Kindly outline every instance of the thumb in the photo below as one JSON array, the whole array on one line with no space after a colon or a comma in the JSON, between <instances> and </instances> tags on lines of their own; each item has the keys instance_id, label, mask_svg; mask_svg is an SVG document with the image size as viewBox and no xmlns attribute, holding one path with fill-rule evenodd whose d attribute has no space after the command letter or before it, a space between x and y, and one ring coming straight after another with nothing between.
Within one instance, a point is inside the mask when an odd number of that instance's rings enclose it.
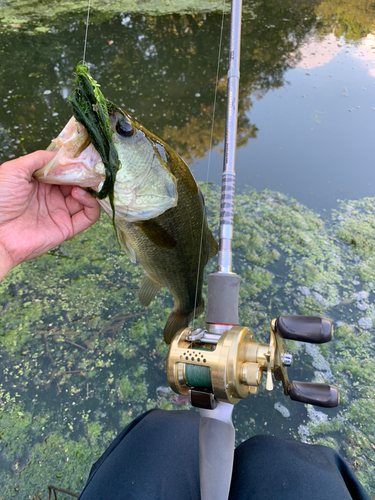
<instances>
[{"instance_id":1,"label":"thumb","mask_svg":"<svg viewBox=\"0 0 375 500\"><path fill-rule=\"evenodd\" d=\"M33 173L38 170L44 167L56 154L56 152L39 150L30 154L23 156L5 163L0 166L1 170L9 170L14 176L17 170L17 175L22 177L29 182L31 181Z\"/></svg>"}]
</instances>

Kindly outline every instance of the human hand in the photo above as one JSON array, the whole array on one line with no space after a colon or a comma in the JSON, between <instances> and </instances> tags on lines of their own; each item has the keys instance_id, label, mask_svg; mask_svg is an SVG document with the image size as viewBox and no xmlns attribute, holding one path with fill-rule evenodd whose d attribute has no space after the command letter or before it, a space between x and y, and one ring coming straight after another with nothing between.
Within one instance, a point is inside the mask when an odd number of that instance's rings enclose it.
<instances>
[{"instance_id":1,"label":"human hand","mask_svg":"<svg viewBox=\"0 0 375 500\"><path fill-rule=\"evenodd\" d=\"M88 228L98 220L100 215L100 206L92 195L80 187L51 185L38 182L32 176L35 171L42 168L56 153L47 151L37 151L27 155L0 165L0 280L15 266L23 262L39 256L43 254Z\"/></svg>"}]
</instances>

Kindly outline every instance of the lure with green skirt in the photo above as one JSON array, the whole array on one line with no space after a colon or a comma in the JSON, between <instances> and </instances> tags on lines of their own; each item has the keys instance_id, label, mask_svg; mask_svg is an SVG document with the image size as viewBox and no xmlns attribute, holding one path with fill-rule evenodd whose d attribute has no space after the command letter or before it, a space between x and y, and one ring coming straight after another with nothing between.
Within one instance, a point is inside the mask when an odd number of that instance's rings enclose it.
<instances>
[{"instance_id":1,"label":"lure with green skirt","mask_svg":"<svg viewBox=\"0 0 375 500\"><path fill-rule=\"evenodd\" d=\"M77 185L90 190L113 221L122 247L133 262L138 260L146 272L139 289L139 300L142 305L148 306L162 286L166 286L174 298L174 307L164 328L164 339L168 344L179 329L188 325L191 320L203 312L204 306L202 294L203 270L209 259L216 255L218 247L208 227L203 197L195 180L183 159L161 139L149 131L127 113L114 104L105 100L98 85L89 75L86 67L78 66L76 88L70 98L74 115L48 149L57 151L55 158L33 176L40 181L48 183Z\"/></svg>"}]
</instances>

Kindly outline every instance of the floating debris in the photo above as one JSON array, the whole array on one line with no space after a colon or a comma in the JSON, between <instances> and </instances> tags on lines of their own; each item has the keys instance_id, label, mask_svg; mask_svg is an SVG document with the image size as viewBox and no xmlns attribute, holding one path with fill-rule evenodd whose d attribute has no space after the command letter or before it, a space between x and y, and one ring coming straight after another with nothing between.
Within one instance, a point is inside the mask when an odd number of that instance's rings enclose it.
<instances>
[{"instance_id":1,"label":"floating debris","mask_svg":"<svg viewBox=\"0 0 375 500\"><path fill-rule=\"evenodd\" d=\"M308 416L310 420L314 423L321 422L327 422L328 420L328 416L324 413L321 411L316 410L313 406L309 405L308 404L307 410Z\"/></svg>"},{"instance_id":2,"label":"floating debris","mask_svg":"<svg viewBox=\"0 0 375 500\"><path fill-rule=\"evenodd\" d=\"M373 324L373 319L370 317L364 317L359 320L358 323L359 326L364 329L372 329L374 325Z\"/></svg>"},{"instance_id":3,"label":"floating debris","mask_svg":"<svg viewBox=\"0 0 375 500\"><path fill-rule=\"evenodd\" d=\"M324 379L331 382L335 382L335 377L332 372L330 365L326 358L321 354L320 349L318 345L310 344L306 343L305 345L306 353L313 358L313 366L319 370L319 372L315 372L316 376L318 374L320 379L322 374Z\"/></svg>"},{"instance_id":4,"label":"floating debris","mask_svg":"<svg viewBox=\"0 0 375 500\"><path fill-rule=\"evenodd\" d=\"M274 404L274 407L283 417L288 418L290 417L290 411L284 406L280 403L278 402Z\"/></svg>"}]
</instances>

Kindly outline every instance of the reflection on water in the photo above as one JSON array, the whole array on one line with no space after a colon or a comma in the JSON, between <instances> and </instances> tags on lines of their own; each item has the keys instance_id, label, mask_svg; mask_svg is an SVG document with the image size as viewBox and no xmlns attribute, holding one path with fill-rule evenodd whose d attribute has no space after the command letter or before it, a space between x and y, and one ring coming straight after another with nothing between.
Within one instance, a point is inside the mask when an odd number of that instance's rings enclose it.
<instances>
[{"instance_id":1,"label":"reflection on water","mask_svg":"<svg viewBox=\"0 0 375 500\"><path fill-rule=\"evenodd\" d=\"M318 22L297 48L295 68L286 70L284 76L286 84L262 95L262 99L254 100L248 115L257 128L257 140L248 142L246 147L239 148L237 156L237 186L247 184L259 189L269 188L286 193L311 207L319 210L336 208L338 199L369 196L375 196L374 174L371 161L372 153L375 90L373 76L375 70L374 49L374 35L366 29L363 37L351 38L353 28L341 33L340 39L326 29L321 31ZM206 173L201 174L207 163L206 159L194 163L194 173L201 180L206 180ZM221 172L211 168L208 179L219 184ZM221 164L221 156L215 151L211 158L211 164ZM337 28L337 23L332 20L332 26Z\"/></svg>"},{"instance_id":2,"label":"reflection on water","mask_svg":"<svg viewBox=\"0 0 375 500\"><path fill-rule=\"evenodd\" d=\"M153 18L141 16L119 16L110 23L91 25L87 55L93 73L107 91L108 98L130 110L152 130L164 137L187 159L201 158L208 150L217 65L220 15L176 16ZM66 101L76 61L82 57L82 23L74 22L67 18L47 34L31 37L25 32L6 33L1 42L3 55L8 65L2 67L2 92L5 100L5 113L2 117L2 128L9 132L13 147L11 153L16 155L45 145L51 136L66 119L69 113ZM239 144L246 144L248 139L256 135L256 128L250 125L246 112L251 106L251 95L254 91L258 98L269 90L282 86L285 71L294 65L297 59L295 51L314 24L314 13L288 9L290 19L283 19L283 11L278 13L279 19L274 19L274 13L266 11L260 16L261 21L245 15L242 40L241 87L239 123ZM225 92L226 63L221 65L214 133L214 144L221 142L224 136ZM222 61L227 62L229 19L226 19L223 37ZM270 30L264 24L270 22L271 15L278 28ZM21 134L23 144L14 144ZM15 124L20 128L14 131Z\"/></svg>"},{"instance_id":3,"label":"reflection on water","mask_svg":"<svg viewBox=\"0 0 375 500\"><path fill-rule=\"evenodd\" d=\"M243 402L234 410L238 441L257 433L270 433L328 444L344 453L371 493L375 491L372 461L375 422L373 342L375 271L374 205L371 199L336 204L336 198L374 196L371 159L374 88L373 79L373 15L364 2L328 1L322 2L271 2L247 5L243 23L237 176L239 191L246 182L258 189L270 188L298 198L298 203L281 194L266 191L236 197L235 269L243 278L241 293L241 322L252 327L260 341L267 341L269 319L281 313L323 314L334 319L339 332L331 346L308 350L298 344L289 346L295 355L290 378L297 380L328 380L341 386L342 407L317 413L283 397L279 388ZM142 270L129 263L116 244L109 221L104 221L39 260L20 266L0 286L1 380L0 436L2 445L0 484L7 497L30 498L51 483L80 492L91 464L122 426L142 411L155 406L171 409L182 403L167 390L164 364L167 350L162 340L162 329L172 301L166 292L160 294L146 311L138 304L136 293ZM91 23L87 55L93 75L99 80L106 96L132 113L194 165L194 174L203 181L209 146L221 18L219 14L176 15L152 17L122 13L107 21ZM71 116L66 99L71 89L73 70L83 51L84 18L66 16L54 22L47 32L29 32L26 25L0 36L0 95L3 107L0 117L1 161L46 146ZM211 164L210 180L220 182L224 123L229 19L225 20ZM218 190L210 186L206 195L212 226L217 230ZM338 211L320 218L320 209L333 207Z\"/></svg>"}]
</instances>

